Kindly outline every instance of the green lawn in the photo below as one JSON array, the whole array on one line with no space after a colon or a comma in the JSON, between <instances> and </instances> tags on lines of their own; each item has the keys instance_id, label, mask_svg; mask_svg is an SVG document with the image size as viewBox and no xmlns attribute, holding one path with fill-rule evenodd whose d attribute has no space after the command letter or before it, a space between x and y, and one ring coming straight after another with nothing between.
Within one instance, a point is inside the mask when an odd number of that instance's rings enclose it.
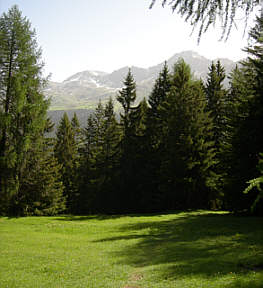
<instances>
[{"instance_id":1,"label":"green lawn","mask_svg":"<svg viewBox=\"0 0 263 288\"><path fill-rule=\"evenodd\" d=\"M79 287L98 288L102 287L125 288L181 288L190 287L194 288L205 287L214 288L218 287L235 288L263 288L263 218L234 216L230 214L199 211L200 212L179 213L163 215L162 214L145 216L136 215L126 216L50 217L0 218L0 287L17 287L21 288L32 287Z\"/></svg>"}]
</instances>

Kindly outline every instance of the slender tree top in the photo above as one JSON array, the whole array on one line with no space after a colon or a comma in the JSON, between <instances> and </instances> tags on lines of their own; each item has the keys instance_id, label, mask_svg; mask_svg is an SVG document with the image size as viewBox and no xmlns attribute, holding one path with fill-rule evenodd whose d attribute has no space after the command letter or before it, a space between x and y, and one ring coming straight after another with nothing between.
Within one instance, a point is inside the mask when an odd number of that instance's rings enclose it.
<instances>
[{"instance_id":1,"label":"slender tree top","mask_svg":"<svg viewBox=\"0 0 263 288\"><path fill-rule=\"evenodd\" d=\"M125 115L127 115L129 112L132 104L135 102L136 98L136 84L133 76L131 72L131 70L130 68L126 77L123 82L124 86L119 92L119 94L116 98L117 100L122 106L124 110Z\"/></svg>"},{"instance_id":2,"label":"slender tree top","mask_svg":"<svg viewBox=\"0 0 263 288\"><path fill-rule=\"evenodd\" d=\"M200 23L199 30L198 39L198 43L203 33L207 31L211 24L215 24L218 19L219 19L222 25L222 32L221 39L227 40L231 31L233 25L235 21L235 17L237 13L237 11L241 11L244 15L246 24L249 17L256 7L258 7L263 4L262 0L203 0L172 0L168 1L166 0L162 0L162 6L169 5L174 13L176 12L185 18L185 21L190 21L190 23L194 28ZM152 0L150 6L151 9L157 0Z\"/></svg>"}]
</instances>

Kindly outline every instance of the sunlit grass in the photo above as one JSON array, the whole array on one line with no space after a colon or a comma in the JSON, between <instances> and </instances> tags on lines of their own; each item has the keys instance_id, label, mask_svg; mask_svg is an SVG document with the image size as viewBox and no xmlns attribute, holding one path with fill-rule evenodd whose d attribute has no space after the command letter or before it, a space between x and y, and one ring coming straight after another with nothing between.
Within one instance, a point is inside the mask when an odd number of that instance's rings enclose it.
<instances>
[{"instance_id":1,"label":"sunlit grass","mask_svg":"<svg viewBox=\"0 0 263 288\"><path fill-rule=\"evenodd\" d=\"M110 287L117 288L132 287L151 288L190 287L263 288L263 219L255 217L240 217L225 213L214 213L201 211L195 212L142 216L138 215L122 216L54 217L0 218L0 287Z\"/></svg>"}]
</instances>

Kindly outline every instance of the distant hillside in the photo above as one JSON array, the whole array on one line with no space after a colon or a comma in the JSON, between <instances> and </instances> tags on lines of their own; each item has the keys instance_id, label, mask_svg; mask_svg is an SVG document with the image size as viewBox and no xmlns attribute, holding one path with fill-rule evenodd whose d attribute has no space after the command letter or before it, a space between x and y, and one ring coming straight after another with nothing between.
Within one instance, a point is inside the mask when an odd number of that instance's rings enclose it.
<instances>
[{"instance_id":1,"label":"distant hillside","mask_svg":"<svg viewBox=\"0 0 263 288\"><path fill-rule=\"evenodd\" d=\"M69 119L73 119L72 118L75 112L76 113L80 123L82 127L86 126L87 121L88 117L92 112L94 110L84 109L74 109L70 110L49 110L48 112L48 116L52 121L57 127L57 125L65 112L68 114Z\"/></svg>"},{"instance_id":2,"label":"distant hillside","mask_svg":"<svg viewBox=\"0 0 263 288\"><path fill-rule=\"evenodd\" d=\"M51 110L93 109L100 99L103 103L111 96L115 99L116 94L121 87L124 79L127 74L129 67L124 67L110 73L107 73L99 71L87 71L79 72L66 79L62 83L50 82L48 86L45 90L45 95L52 97ZM137 97L139 102L144 97L148 97L155 81L165 62L163 62L155 66L150 67L146 69L132 66L131 69L137 84ZM178 59L183 58L190 66L195 77L205 79L210 65L211 61L195 52L191 51L186 51L176 54L167 61L169 69L172 70L174 64ZM225 69L227 74L233 69L236 63L228 59L215 59L214 61L220 60Z\"/></svg>"}]
</instances>

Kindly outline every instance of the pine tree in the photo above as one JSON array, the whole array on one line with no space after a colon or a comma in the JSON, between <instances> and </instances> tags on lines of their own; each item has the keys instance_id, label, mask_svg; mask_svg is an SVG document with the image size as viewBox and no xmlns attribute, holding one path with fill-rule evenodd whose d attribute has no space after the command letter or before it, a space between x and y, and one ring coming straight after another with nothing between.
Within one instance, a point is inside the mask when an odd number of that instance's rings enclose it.
<instances>
[{"instance_id":1,"label":"pine tree","mask_svg":"<svg viewBox=\"0 0 263 288\"><path fill-rule=\"evenodd\" d=\"M117 100L121 105L123 109L123 113L120 113L122 134L123 134L120 143L120 180L120 209L125 209L126 212L134 210L136 196L136 192L134 187L133 174L135 170L135 137L135 129L136 107L133 105L136 99L136 84L130 69L123 83L124 87L119 91L119 95L117 95Z\"/></svg>"},{"instance_id":2,"label":"pine tree","mask_svg":"<svg viewBox=\"0 0 263 288\"><path fill-rule=\"evenodd\" d=\"M93 178L94 162L95 162L94 158L95 140L96 130L94 118L93 113L88 117L86 126L83 130L83 147L80 154L80 171L79 169L80 177L80 182L79 189L80 195L78 207L81 214L85 214L90 213L96 211L94 203L95 194L94 189L92 183Z\"/></svg>"},{"instance_id":3,"label":"pine tree","mask_svg":"<svg viewBox=\"0 0 263 288\"><path fill-rule=\"evenodd\" d=\"M124 88L123 88L119 91L119 95L116 96L117 100L121 105L123 109L124 114L120 114L122 122L124 134L124 138L126 135L127 137L130 132L131 120L130 122L131 112L133 108L132 105L133 105L136 99L136 84L134 80L133 76L131 72L131 69L129 69L128 73L123 83L124 84Z\"/></svg>"},{"instance_id":4,"label":"pine tree","mask_svg":"<svg viewBox=\"0 0 263 288\"><path fill-rule=\"evenodd\" d=\"M150 95L148 101L150 105L150 109L148 110L147 131L150 137L150 144L153 148L155 154L159 144L162 139L160 134L162 125L162 116L159 109L161 104L166 100L167 94L170 90L171 86L171 79L166 61L164 66L158 77L155 82L152 93Z\"/></svg>"},{"instance_id":5,"label":"pine tree","mask_svg":"<svg viewBox=\"0 0 263 288\"><path fill-rule=\"evenodd\" d=\"M21 189L22 193L18 193L15 198L15 202L10 208L14 210L12 214L16 213L16 214L21 216L30 215L55 215L64 211L66 207L65 199L63 196L64 187L62 181L60 172L62 167L58 163L51 150L43 147L43 151L34 152L34 158L28 161L28 173L21 182Z\"/></svg>"},{"instance_id":6,"label":"pine tree","mask_svg":"<svg viewBox=\"0 0 263 288\"><path fill-rule=\"evenodd\" d=\"M110 140L109 138L106 140L106 111L100 101L93 114L94 139L92 153L93 160L91 163L90 178L89 180L91 189L90 189L93 194L93 209L99 210L101 211L106 210L105 204L109 204L105 200L105 193L107 196L106 178L110 175L107 175L109 166ZM107 114L107 120L110 120L111 115ZM108 107L107 113L110 113L110 107Z\"/></svg>"},{"instance_id":7,"label":"pine tree","mask_svg":"<svg viewBox=\"0 0 263 288\"><path fill-rule=\"evenodd\" d=\"M256 188L258 190L258 194L255 199L251 207L252 212L254 212L258 203L259 203L261 199L262 202L263 196L263 187L262 189L263 181L263 154L261 154L260 157L258 165L258 169L260 173L259 177L256 178L248 181L249 186L245 189L244 193L246 194L252 190L254 188ZM261 209L261 214L262 212L262 207Z\"/></svg>"},{"instance_id":8,"label":"pine tree","mask_svg":"<svg viewBox=\"0 0 263 288\"><path fill-rule=\"evenodd\" d=\"M249 112L250 98L253 97L253 90L251 86L253 79L247 83L246 82L246 77L243 68L236 67L230 75L230 89L227 97L226 108L226 123L225 136L223 166L225 168L226 176L224 180L225 190L225 205L227 209L233 210L244 209L245 207L243 203L248 202L242 194L242 192L245 188L243 181L247 181L249 179L244 180L245 174L250 173L245 164L248 153L248 147L247 143L248 139L246 119L247 119Z\"/></svg>"},{"instance_id":9,"label":"pine tree","mask_svg":"<svg viewBox=\"0 0 263 288\"><path fill-rule=\"evenodd\" d=\"M234 21L236 15L238 11L244 13L245 18L246 22L253 11L260 5L260 1L249 0L245 1L235 0L224 0L226 1L218 0L203 1L197 0L186 1L184 0L173 0L169 1L165 0L162 0L162 6L170 5L173 12L175 11L183 17L185 17L185 21L190 20L190 24L194 26L194 27L200 24L199 31L199 40L203 33L206 32L210 25L215 24L218 19L221 21L222 31L222 39L225 35L226 39L227 39L231 31ZM151 2L150 9L155 5L156 0L152 0Z\"/></svg>"},{"instance_id":10,"label":"pine tree","mask_svg":"<svg viewBox=\"0 0 263 288\"><path fill-rule=\"evenodd\" d=\"M116 199L118 195L115 188L116 184L119 180L118 176L119 154L119 149L118 144L120 140L120 131L115 115L113 102L111 97L104 108L104 115L103 132L104 136L103 147L103 168L102 175L103 173L102 197L103 201L101 201L103 206L104 206L105 212L115 212L116 208Z\"/></svg>"},{"instance_id":11,"label":"pine tree","mask_svg":"<svg viewBox=\"0 0 263 288\"><path fill-rule=\"evenodd\" d=\"M25 173L20 182L20 189L16 195L11 199L13 200L10 207L12 214L23 216L28 215L55 215L65 210L65 199L63 196L64 187L62 181L60 171L61 167L58 163L54 156L53 145L53 138L46 135L54 130L54 125L48 117L43 132L35 138L28 153L31 157L27 159Z\"/></svg>"},{"instance_id":12,"label":"pine tree","mask_svg":"<svg viewBox=\"0 0 263 288\"><path fill-rule=\"evenodd\" d=\"M205 88L207 100L207 108L210 113L213 120L214 126L213 128L214 132L213 140L215 141L215 145L219 148L220 143L223 141L223 131L225 124L225 114L226 91L223 86L223 82L225 78L225 71L218 59L217 64L212 63L210 67L209 66L209 71Z\"/></svg>"},{"instance_id":13,"label":"pine tree","mask_svg":"<svg viewBox=\"0 0 263 288\"><path fill-rule=\"evenodd\" d=\"M0 213L7 213L11 199L23 194L20 187L21 179L27 175L27 163L28 159L32 159L32 154L37 149L30 149L35 141L42 132L46 121L46 112L50 101L44 99L42 92L45 81L41 73L43 65L41 62L41 52L37 46L35 33L31 28L29 21L23 17L17 6L13 6L8 12L3 14L0 19L0 121L0 192L1 204Z\"/></svg>"},{"instance_id":14,"label":"pine tree","mask_svg":"<svg viewBox=\"0 0 263 288\"><path fill-rule=\"evenodd\" d=\"M146 124L146 128L144 140L144 147L146 148L144 152L145 158L145 174L146 172L144 183L145 181L144 193L143 198L144 206L147 205L148 209L152 211L155 210L162 210L163 195L159 192L160 181L160 177L159 172L162 159L161 152L161 148L166 140L163 134L163 126L166 120L161 117L163 116L160 110L161 105L166 101L167 95L170 90L171 86L171 76L168 69L166 61L157 79L156 80L148 101L150 105L149 109L147 111Z\"/></svg>"},{"instance_id":15,"label":"pine tree","mask_svg":"<svg viewBox=\"0 0 263 288\"><path fill-rule=\"evenodd\" d=\"M80 126L79 120L75 111L73 117L71 120L71 125L74 135L75 142L77 147L77 150L81 149L82 143L83 142L82 137L82 130Z\"/></svg>"},{"instance_id":16,"label":"pine tree","mask_svg":"<svg viewBox=\"0 0 263 288\"><path fill-rule=\"evenodd\" d=\"M213 121L212 138L211 140L214 142L214 146L216 154L215 159L217 163L214 167L214 175L217 176L217 182L216 189L219 195L223 196L223 179L225 174L225 170L223 164L223 160L225 152L224 148L226 140L225 139L226 113L226 98L227 92L223 86L223 82L226 76L225 71L221 64L219 59L215 65L213 62L209 68L209 72L207 77L207 81L205 87L206 96L207 100L207 110L210 114ZM219 201L216 205L220 205Z\"/></svg>"},{"instance_id":17,"label":"pine tree","mask_svg":"<svg viewBox=\"0 0 263 288\"><path fill-rule=\"evenodd\" d=\"M149 97L148 101L150 105L150 110L153 115L157 117L158 117L158 108L161 103L166 99L166 95L169 90L171 85L170 80L169 70L167 65L167 61L165 63L162 70L159 74L159 76L156 80L154 85L153 90Z\"/></svg>"},{"instance_id":18,"label":"pine tree","mask_svg":"<svg viewBox=\"0 0 263 288\"><path fill-rule=\"evenodd\" d=\"M254 202L255 196L252 194L243 195L242 191L246 188L246 181L259 177L257 166L263 146L263 99L262 95L263 87L262 75L263 67L262 44L263 18L257 18L256 26L250 32L251 45L246 50L249 55L248 60L244 61L242 67L234 71L231 78L230 101L233 112L228 116L228 125L231 129L229 135L229 150L228 175L229 173L228 184L227 203L231 209L246 209Z\"/></svg>"},{"instance_id":19,"label":"pine tree","mask_svg":"<svg viewBox=\"0 0 263 288\"><path fill-rule=\"evenodd\" d=\"M75 144L74 132L68 117L66 113L64 113L62 118L57 129L56 136L56 141L54 149L55 155L58 162L62 167L61 171L62 175L63 184L65 188L64 193L67 203L67 207L68 211L72 213L76 213L77 207L76 208L77 196L77 192L78 188L76 182L77 164L78 166L77 158L78 156L76 142Z\"/></svg>"},{"instance_id":20,"label":"pine tree","mask_svg":"<svg viewBox=\"0 0 263 288\"><path fill-rule=\"evenodd\" d=\"M104 108L100 101L93 114L89 116L85 130L84 139L84 143L85 145L81 157L81 171L82 175L81 196L83 209L89 212L113 212L116 205L116 198L114 193L116 193L114 186L116 185L116 171L118 163L119 153L118 155L119 130L115 116L112 99L109 99Z\"/></svg>"},{"instance_id":21,"label":"pine tree","mask_svg":"<svg viewBox=\"0 0 263 288\"><path fill-rule=\"evenodd\" d=\"M209 202L214 200L214 196L211 192L214 185L213 175L211 173L211 168L215 163L214 159L215 155L211 138L212 121L205 109L206 102L202 83L192 79L190 68L182 59L175 64L171 89L167 96L167 100L161 105L161 111L166 122L163 126L163 132L167 140L163 145L162 150L161 175L162 179L160 188L166 198L166 208L171 209L177 209L209 207Z\"/></svg>"}]
</instances>

